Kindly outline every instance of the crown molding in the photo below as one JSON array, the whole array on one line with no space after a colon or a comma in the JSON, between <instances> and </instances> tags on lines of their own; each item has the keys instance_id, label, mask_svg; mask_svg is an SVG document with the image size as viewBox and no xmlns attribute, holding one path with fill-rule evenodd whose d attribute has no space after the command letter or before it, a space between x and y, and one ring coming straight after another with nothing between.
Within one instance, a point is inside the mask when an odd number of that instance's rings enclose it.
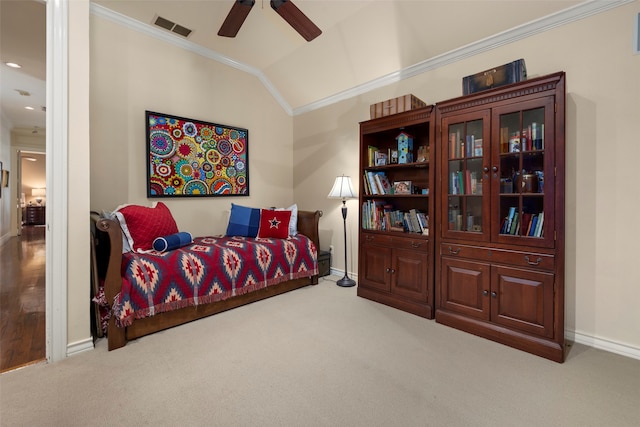
<instances>
[{"instance_id":1,"label":"crown molding","mask_svg":"<svg viewBox=\"0 0 640 427\"><path fill-rule=\"evenodd\" d=\"M250 74L258 78L265 87L287 114L293 115L292 109L268 78L258 69L201 46L183 38L143 22L134 19L92 2L90 8L91 13L96 16L106 19L133 30L173 45L196 54Z\"/></svg>"},{"instance_id":2,"label":"crown molding","mask_svg":"<svg viewBox=\"0 0 640 427\"><path fill-rule=\"evenodd\" d=\"M555 28L634 2L636 0L588 0L567 9L527 23L423 61L319 100L294 109L290 106L268 78L260 70L184 39L173 34L154 27L150 24L143 23L92 2L91 13L152 37L250 74L257 77L286 113L292 116L304 114L366 93L371 91L400 81L456 62Z\"/></svg>"},{"instance_id":3,"label":"crown molding","mask_svg":"<svg viewBox=\"0 0 640 427\"><path fill-rule=\"evenodd\" d=\"M447 65L517 41L579 20L636 1L634 0L615 0L611 1L599 0L590 0L557 13L546 16L486 38L482 39L448 52L428 59L357 86L337 93L333 95L293 110L293 115L298 115L310 112L314 110L364 94L368 92Z\"/></svg>"}]
</instances>

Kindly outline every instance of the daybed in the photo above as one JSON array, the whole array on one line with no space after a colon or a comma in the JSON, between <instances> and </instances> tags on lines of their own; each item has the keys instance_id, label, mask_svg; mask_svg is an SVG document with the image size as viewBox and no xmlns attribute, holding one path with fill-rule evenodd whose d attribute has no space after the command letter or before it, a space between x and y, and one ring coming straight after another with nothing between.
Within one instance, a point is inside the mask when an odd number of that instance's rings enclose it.
<instances>
[{"instance_id":1,"label":"daybed","mask_svg":"<svg viewBox=\"0 0 640 427\"><path fill-rule=\"evenodd\" d=\"M193 243L172 251L147 253L123 252L123 231L118 220L103 218L93 218L96 231L93 239L96 258L94 265L95 275L103 286L109 313L107 334L109 351L122 347L130 340L191 321L312 284L318 284L317 253L319 246L318 225L321 211L298 211L297 224L298 236L282 239L265 239L246 237L215 236L194 238ZM276 264L275 268L256 267L238 286L222 276L241 276L239 271L229 274L229 269L246 268L245 260L229 259L242 254L248 258L254 255L264 257L266 252L269 263ZM143 288L143 298L158 290L163 291L163 303L153 302L147 309L132 308L134 297L129 302L124 295L131 288ZM160 269L146 269L146 261L164 263ZM195 295L186 296L185 287L195 287ZM166 272L167 265L181 264L172 269L181 271ZM305 242L305 248L293 246L297 242ZM126 276L131 271L137 271L137 277ZM279 256L285 258L285 262L274 262ZM174 283L181 280L186 280L187 285ZM234 248L240 248L245 252L233 252ZM303 258L303 265L293 265Z\"/></svg>"}]
</instances>

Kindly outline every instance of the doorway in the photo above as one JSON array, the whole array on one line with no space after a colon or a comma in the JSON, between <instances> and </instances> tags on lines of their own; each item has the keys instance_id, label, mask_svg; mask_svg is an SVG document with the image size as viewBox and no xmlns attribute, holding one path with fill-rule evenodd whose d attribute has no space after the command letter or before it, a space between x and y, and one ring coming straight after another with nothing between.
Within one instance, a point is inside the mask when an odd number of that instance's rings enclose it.
<instances>
[{"instance_id":1,"label":"doorway","mask_svg":"<svg viewBox=\"0 0 640 427\"><path fill-rule=\"evenodd\" d=\"M1 34L3 58L2 80L3 108L3 134L2 149L4 154L11 155L8 162L11 172L10 189L6 194L7 221L3 227L4 243L0 249L0 332L0 371L47 359L47 295L46 282L48 252L46 234L46 158L47 143L46 139L48 91L46 83L47 75L47 43L49 2L32 0L18 2L1 2Z\"/></svg>"}]
</instances>

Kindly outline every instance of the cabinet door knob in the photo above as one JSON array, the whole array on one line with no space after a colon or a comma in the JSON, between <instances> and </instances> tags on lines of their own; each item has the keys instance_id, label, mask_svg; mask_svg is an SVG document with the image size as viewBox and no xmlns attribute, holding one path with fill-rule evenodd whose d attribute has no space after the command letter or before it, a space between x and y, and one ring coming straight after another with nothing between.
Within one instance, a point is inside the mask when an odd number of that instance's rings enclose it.
<instances>
[{"instance_id":1,"label":"cabinet door knob","mask_svg":"<svg viewBox=\"0 0 640 427\"><path fill-rule=\"evenodd\" d=\"M489 168L485 166L483 169L483 170L486 174L489 170Z\"/></svg>"},{"instance_id":2,"label":"cabinet door knob","mask_svg":"<svg viewBox=\"0 0 640 427\"><path fill-rule=\"evenodd\" d=\"M450 254L456 255L460 252L460 248L459 248L455 250L450 246L448 248Z\"/></svg>"},{"instance_id":3,"label":"cabinet door knob","mask_svg":"<svg viewBox=\"0 0 640 427\"><path fill-rule=\"evenodd\" d=\"M540 257L537 258L536 261L530 261L529 257L527 256L524 257L524 258L526 262L530 265L534 265L532 266L538 265L542 262L542 258Z\"/></svg>"},{"instance_id":4,"label":"cabinet door knob","mask_svg":"<svg viewBox=\"0 0 640 427\"><path fill-rule=\"evenodd\" d=\"M492 169L492 170L494 173L498 171L498 170L497 166L493 166Z\"/></svg>"},{"instance_id":5,"label":"cabinet door knob","mask_svg":"<svg viewBox=\"0 0 640 427\"><path fill-rule=\"evenodd\" d=\"M484 296L488 296L489 294L488 290L483 290L483 292L482 292Z\"/></svg>"},{"instance_id":6,"label":"cabinet door knob","mask_svg":"<svg viewBox=\"0 0 640 427\"><path fill-rule=\"evenodd\" d=\"M491 292L491 296L494 298L498 297L497 296L497 294L494 290L494 292Z\"/></svg>"},{"instance_id":7,"label":"cabinet door knob","mask_svg":"<svg viewBox=\"0 0 640 427\"><path fill-rule=\"evenodd\" d=\"M411 245L413 248L417 248L421 247L422 242L413 242L412 240Z\"/></svg>"},{"instance_id":8,"label":"cabinet door knob","mask_svg":"<svg viewBox=\"0 0 640 427\"><path fill-rule=\"evenodd\" d=\"M391 272L391 269L390 268L386 268L386 272L389 273Z\"/></svg>"}]
</instances>

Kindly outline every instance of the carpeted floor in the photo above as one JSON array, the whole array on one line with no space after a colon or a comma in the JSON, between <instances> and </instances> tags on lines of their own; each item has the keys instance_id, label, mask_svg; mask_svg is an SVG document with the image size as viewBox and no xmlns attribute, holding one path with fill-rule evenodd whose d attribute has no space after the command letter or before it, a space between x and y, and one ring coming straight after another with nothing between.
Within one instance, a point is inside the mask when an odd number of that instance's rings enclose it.
<instances>
[{"instance_id":1,"label":"carpeted floor","mask_svg":"<svg viewBox=\"0 0 640 427\"><path fill-rule=\"evenodd\" d=\"M318 284L139 339L118 350L107 353L105 340L98 341L96 349L53 364L40 364L0 375L0 426L120 426L124 425L201 426L637 426L640 419L640 361L578 345L572 346L565 364L559 364L357 297L355 288L338 288L331 277Z\"/></svg>"}]
</instances>

